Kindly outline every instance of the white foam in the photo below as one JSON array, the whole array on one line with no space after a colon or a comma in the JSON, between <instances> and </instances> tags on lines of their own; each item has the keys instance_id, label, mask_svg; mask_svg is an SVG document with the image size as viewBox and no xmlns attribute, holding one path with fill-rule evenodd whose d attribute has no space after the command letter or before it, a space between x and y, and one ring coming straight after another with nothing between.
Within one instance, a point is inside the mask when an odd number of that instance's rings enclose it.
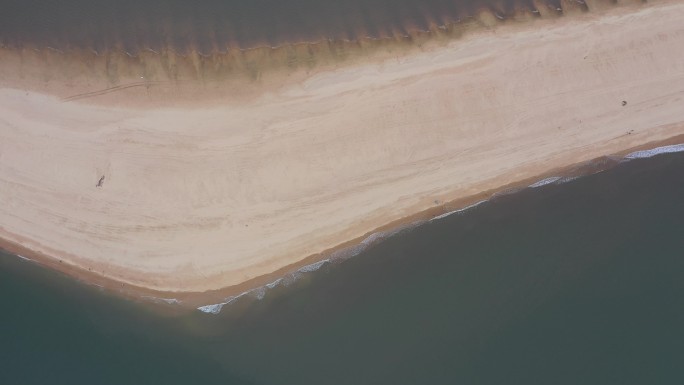
<instances>
[{"instance_id":1,"label":"white foam","mask_svg":"<svg viewBox=\"0 0 684 385\"><path fill-rule=\"evenodd\" d=\"M283 278L279 278L279 279L269 284L262 286L243 292L239 295L233 296L226 298L223 302L201 306L197 308L200 311L211 314L219 314L222 309L225 305L229 305L235 302L239 299L245 296L251 295L258 300L262 300L267 293L267 289L271 289L282 282L284 282Z\"/></svg>"},{"instance_id":2,"label":"white foam","mask_svg":"<svg viewBox=\"0 0 684 385\"><path fill-rule=\"evenodd\" d=\"M296 272L292 273L291 273L284 276L282 281L281 284L286 287L287 287L294 283L297 279L300 273Z\"/></svg>"},{"instance_id":3,"label":"white foam","mask_svg":"<svg viewBox=\"0 0 684 385\"><path fill-rule=\"evenodd\" d=\"M264 298L266 294L267 290L267 288L266 286L262 286L250 291L250 294L254 295L256 299L260 300Z\"/></svg>"},{"instance_id":4,"label":"white foam","mask_svg":"<svg viewBox=\"0 0 684 385\"><path fill-rule=\"evenodd\" d=\"M166 303L171 305L180 304L180 300L173 298L165 298L150 296L144 296L142 297L153 302L161 302Z\"/></svg>"},{"instance_id":5,"label":"white foam","mask_svg":"<svg viewBox=\"0 0 684 385\"><path fill-rule=\"evenodd\" d=\"M248 291L244 292L238 295L229 297L224 300L225 302L220 303L201 306L196 309L206 313L214 314L218 314L225 305L228 305L234 302L240 298L257 289L255 289ZM259 289L261 288L256 288Z\"/></svg>"},{"instance_id":6,"label":"white foam","mask_svg":"<svg viewBox=\"0 0 684 385\"><path fill-rule=\"evenodd\" d=\"M197 309L205 313L214 314L218 314L221 310L224 305L228 304L228 302L223 302L225 303L222 303L207 305L199 307Z\"/></svg>"},{"instance_id":7,"label":"white foam","mask_svg":"<svg viewBox=\"0 0 684 385\"><path fill-rule=\"evenodd\" d=\"M312 264L301 267L298 271L304 273L316 271L326 263L329 262L329 258L321 261Z\"/></svg>"},{"instance_id":8,"label":"white foam","mask_svg":"<svg viewBox=\"0 0 684 385\"><path fill-rule=\"evenodd\" d=\"M16 256L25 261L32 261L30 262L34 261L31 259L18 254L16 254Z\"/></svg>"},{"instance_id":9,"label":"white foam","mask_svg":"<svg viewBox=\"0 0 684 385\"><path fill-rule=\"evenodd\" d=\"M562 178L557 176L552 176L554 177L549 177L541 180L530 185L529 187L531 188L535 188L543 186L554 183L560 180Z\"/></svg>"},{"instance_id":10,"label":"white foam","mask_svg":"<svg viewBox=\"0 0 684 385\"><path fill-rule=\"evenodd\" d=\"M279 285L279 284L283 282L283 278L278 278L278 279L272 282L265 285L268 289L272 289Z\"/></svg>"},{"instance_id":11,"label":"white foam","mask_svg":"<svg viewBox=\"0 0 684 385\"><path fill-rule=\"evenodd\" d=\"M656 155L669 153L684 152L684 144L677 144L668 146L658 147L653 149L637 151L629 154L624 159L633 159L648 158L652 157Z\"/></svg>"},{"instance_id":12,"label":"white foam","mask_svg":"<svg viewBox=\"0 0 684 385\"><path fill-rule=\"evenodd\" d=\"M483 203L484 203L488 200L482 200L475 203L465 207L452 211L442 214L431 219L430 221L439 220L454 214L461 213L476 207Z\"/></svg>"},{"instance_id":13,"label":"white foam","mask_svg":"<svg viewBox=\"0 0 684 385\"><path fill-rule=\"evenodd\" d=\"M579 178L580 177L574 176L570 177L563 177L556 182L558 184L566 183L569 182L573 181Z\"/></svg>"},{"instance_id":14,"label":"white foam","mask_svg":"<svg viewBox=\"0 0 684 385\"><path fill-rule=\"evenodd\" d=\"M160 298L158 299L169 304L180 304L180 301L178 299L172 298Z\"/></svg>"},{"instance_id":15,"label":"white foam","mask_svg":"<svg viewBox=\"0 0 684 385\"><path fill-rule=\"evenodd\" d=\"M356 245L346 248L338 250L332 253L329 258L331 262L335 261L336 262L345 260L359 254L359 253L365 249L367 245L361 243Z\"/></svg>"},{"instance_id":16,"label":"white foam","mask_svg":"<svg viewBox=\"0 0 684 385\"><path fill-rule=\"evenodd\" d=\"M381 232L377 232L370 235L364 239L361 243L363 245L369 245L381 239L385 238L385 233Z\"/></svg>"},{"instance_id":17,"label":"white foam","mask_svg":"<svg viewBox=\"0 0 684 385\"><path fill-rule=\"evenodd\" d=\"M549 177L536 182L528 186L530 188L536 188L544 186L550 184L557 184L555 185L566 183L574 180L578 178L577 176L570 176L564 177L552 176L554 177Z\"/></svg>"},{"instance_id":18,"label":"white foam","mask_svg":"<svg viewBox=\"0 0 684 385\"><path fill-rule=\"evenodd\" d=\"M169 304L179 304L182 302L177 299L173 298L160 298L158 299Z\"/></svg>"},{"instance_id":19,"label":"white foam","mask_svg":"<svg viewBox=\"0 0 684 385\"><path fill-rule=\"evenodd\" d=\"M264 298L269 290L274 288L279 285L288 286L295 282L304 274L316 271L326 264L344 260L361 252L369 245L374 242L420 224L421 222L416 223L388 232L381 232L372 234L359 244L346 249L340 250L330 255L329 258L304 266L295 271L291 272L272 282L242 293L236 296L226 298L223 302L201 306L197 308L199 311L210 314L219 314L224 306L229 305L245 295L252 295L255 299L260 300Z\"/></svg>"}]
</instances>

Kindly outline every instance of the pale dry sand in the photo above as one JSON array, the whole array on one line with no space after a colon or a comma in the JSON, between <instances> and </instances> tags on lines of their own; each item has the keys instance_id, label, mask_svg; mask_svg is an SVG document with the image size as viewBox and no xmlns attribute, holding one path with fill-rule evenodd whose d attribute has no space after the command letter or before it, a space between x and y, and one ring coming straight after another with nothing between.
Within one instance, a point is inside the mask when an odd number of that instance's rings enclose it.
<instances>
[{"instance_id":1,"label":"pale dry sand","mask_svg":"<svg viewBox=\"0 0 684 385\"><path fill-rule=\"evenodd\" d=\"M198 292L229 287L268 274L414 214L465 197L544 174L550 170L684 134L684 5L674 2L623 12L536 23L529 28L503 28L456 41L449 46L392 60L322 72L302 82L272 90L249 103L219 102L209 108L122 108L63 101L55 97L17 89L0 88L0 238L69 266L126 284L163 291Z\"/></svg>"}]
</instances>

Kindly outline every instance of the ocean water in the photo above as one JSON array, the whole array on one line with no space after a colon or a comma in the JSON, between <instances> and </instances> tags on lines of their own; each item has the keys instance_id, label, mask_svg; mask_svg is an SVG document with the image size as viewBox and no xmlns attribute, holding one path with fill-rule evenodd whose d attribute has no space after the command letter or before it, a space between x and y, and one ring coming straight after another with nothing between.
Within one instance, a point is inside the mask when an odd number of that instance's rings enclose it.
<instances>
[{"instance_id":1,"label":"ocean water","mask_svg":"<svg viewBox=\"0 0 684 385\"><path fill-rule=\"evenodd\" d=\"M328 40L354 40L367 37L377 38L406 35L409 31L424 30L458 21L483 11L492 12L502 18L511 17L516 11L525 10L531 12L541 6L545 12L560 13L561 4L560 0L543 0L536 3L530 0L357 0L335 1L305 0L201 0L197 1L175 0L5 0L0 3L0 44L12 46L47 47L63 50L75 48L104 52L109 49L122 49L131 53L147 49L158 50L169 47L181 52L196 50L205 54L236 48L251 48L257 46L278 46L286 43ZM582 0L563 5L587 9Z\"/></svg>"},{"instance_id":2,"label":"ocean water","mask_svg":"<svg viewBox=\"0 0 684 385\"><path fill-rule=\"evenodd\" d=\"M443 217L392 236L339 263L326 263L292 283L267 290L260 300L245 298L223 307L220 313L159 314L167 307L118 298L13 256L0 254L0 384L503 384L684 384L684 153L670 153L623 162L603 172L563 182L548 180L512 194L499 196L470 209Z\"/></svg>"}]
</instances>

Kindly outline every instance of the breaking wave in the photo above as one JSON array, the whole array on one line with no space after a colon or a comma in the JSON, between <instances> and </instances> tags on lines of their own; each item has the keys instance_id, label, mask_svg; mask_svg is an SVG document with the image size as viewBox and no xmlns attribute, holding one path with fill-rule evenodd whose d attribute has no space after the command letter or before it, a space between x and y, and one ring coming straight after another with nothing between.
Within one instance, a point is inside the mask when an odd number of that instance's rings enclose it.
<instances>
[{"instance_id":1,"label":"breaking wave","mask_svg":"<svg viewBox=\"0 0 684 385\"><path fill-rule=\"evenodd\" d=\"M663 154L680 152L684 152L684 143L680 144L658 147L653 149L637 151L629 154L625 156L625 160L639 159L648 158L658 155Z\"/></svg>"},{"instance_id":2,"label":"breaking wave","mask_svg":"<svg viewBox=\"0 0 684 385\"><path fill-rule=\"evenodd\" d=\"M454 214L461 213L462 213L469 210L474 208L488 201L488 200L485 199L460 209L455 210L442 214L431 219L430 218L430 222L441 219L445 218Z\"/></svg>"},{"instance_id":3,"label":"breaking wave","mask_svg":"<svg viewBox=\"0 0 684 385\"><path fill-rule=\"evenodd\" d=\"M142 298L149 301L157 303L165 303L171 305L176 305L181 303L181 301L175 298L165 298L150 296L143 296Z\"/></svg>"},{"instance_id":4,"label":"breaking wave","mask_svg":"<svg viewBox=\"0 0 684 385\"><path fill-rule=\"evenodd\" d=\"M555 176L553 177L546 178L530 185L529 187L531 188L535 188L554 183L561 179L561 177Z\"/></svg>"},{"instance_id":5,"label":"breaking wave","mask_svg":"<svg viewBox=\"0 0 684 385\"><path fill-rule=\"evenodd\" d=\"M210 314L216 314L220 313L224 306L232 304L241 299L246 298L261 300L267 295L268 291L280 286L288 286L295 282L304 275L318 271L323 267L334 263L338 263L357 255L370 246L382 240L413 228L425 222L423 221L417 221L392 230L374 233L367 237L357 245L336 251L330 254L328 258L301 267L270 283L261 286L224 299L223 302L201 306L197 308L199 311Z\"/></svg>"},{"instance_id":6,"label":"breaking wave","mask_svg":"<svg viewBox=\"0 0 684 385\"><path fill-rule=\"evenodd\" d=\"M17 254L16 256L22 260L24 261L33 262L33 260L24 256Z\"/></svg>"}]
</instances>

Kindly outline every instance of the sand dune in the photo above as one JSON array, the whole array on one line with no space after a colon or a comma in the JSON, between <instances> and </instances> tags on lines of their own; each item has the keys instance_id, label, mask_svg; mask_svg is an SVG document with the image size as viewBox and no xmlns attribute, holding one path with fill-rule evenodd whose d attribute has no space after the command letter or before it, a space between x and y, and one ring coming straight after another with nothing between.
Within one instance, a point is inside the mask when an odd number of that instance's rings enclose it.
<instances>
[{"instance_id":1,"label":"sand dune","mask_svg":"<svg viewBox=\"0 0 684 385\"><path fill-rule=\"evenodd\" d=\"M440 48L377 63L359 64L325 72L270 91L247 103L228 101L205 108L178 107L142 109L85 104L35 92L3 87L0 91L0 238L75 268L130 285L165 291L195 292L229 287L268 274L419 212L546 173L554 169L684 134L684 3L663 3L633 10L540 22L529 28L505 27L475 35Z\"/></svg>"}]
</instances>

